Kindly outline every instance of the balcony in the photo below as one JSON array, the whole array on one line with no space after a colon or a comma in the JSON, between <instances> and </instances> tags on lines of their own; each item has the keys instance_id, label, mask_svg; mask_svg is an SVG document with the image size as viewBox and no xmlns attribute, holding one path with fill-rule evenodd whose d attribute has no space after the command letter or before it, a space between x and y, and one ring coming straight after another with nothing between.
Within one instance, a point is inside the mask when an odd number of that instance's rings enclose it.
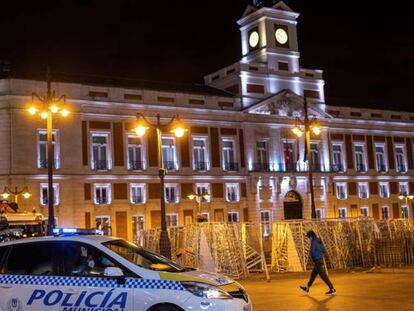
<instances>
[{"instance_id":1,"label":"balcony","mask_svg":"<svg viewBox=\"0 0 414 311\"><path fill-rule=\"evenodd\" d=\"M257 162L259 163L254 163L253 162L251 171L254 172L269 172L270 170L270 163L263 163Z\"/></svg>"},{"instance_id":2,"label":"balcony","mask_svg":"<svg viewBox=\"0 0 414 311\"><path fill-rule=\"evenodd\" d=\"M298 163L285 163L283 172L299 172L300 170L297 164Z\"/></svg>"},{"instance_id":3,"label":"balcony","mask_svg":"<svg viewBox=\"0 0 414 311\"><path fill-rule=\"evenodd\" d=\"M406 173L407 171L407 169L405 165L403 164L399 165L397 165L397 172L402 173Z\"/></svg>"},{"instance_id":4,"label":"balcony","mask_svg":"<svg viewBox=\"0 0 414 311\"><path fill-rule=\"evenodd\" d=\"M143 161L129 161L128 165L128 169L131 170L141 171L145 169L145 166Z\"/></svg>"},{"instance_id":5,"label":"balcony","mask_svg":"<svg viewBox=\"0 0 414 311\"><path fill-rule=\"evenodd\" d=\"M105 197L95 197L95 204L101 205L105 204L109 204L109 202L107 198Z\"/></svg>"},{"instance_id":6,"label":"balcony","mask_svg":"<svg viewBox=\"0 0 414 311\"><path fill-rule=\"evenodd\" d=\"M377 167L377 172L382 173L386 173L388 170L386 165L382 164L378 164Z\"/></svg>"},{"instance_id":7,"label":"balcony","mask_svg":"<svg viewBox=\"0 0 414 311\"><path fill-rule=\"evenodd\" d=\"M233 203L238 202L238 198L237 194L233 193L228 193L226 197L227 197L227 201Z\"/></svg>"},{"instance_id":8,"label":"balcony","mask_svg":"<svg viewBox=\"0 0 414 311\"><path fill-rule=\"evenodd\" d=\"M169 171L174 171L178 169L178 163L174 161L163 161L163 168Z\"/></svg>"},{"instance_id":9,"label":"balcony","mask_svg":"<svg viewBox=\"0 0 414 311\"><path fill-rule=\"evenodd\" d=\"M131 199L131 200L133 204L137 204L144 203L144 199L143 196L133 195Z\"/></svg>"},{"instance_id":10,"label":"balcony","mask_svg":"<svg viewBox=\"0 0 414 311\"><path fill-rule=\"evenodd\" d=\"M366 171L366 166L363 164L356 164L355 170L356 172L365 173Z\"/></svg>"},{"instance_id":11,"label":"balcony","mask_svg":"<svg viewBox=\"0 0 414 311\"><path fill-rule=\"evenodd\" d=\"M108 170L109 168L109 161L107 160L93 160L92 165L92 169L97 170Z\"/></svg>"},{"instance_id":12,"label":"balcony","mask_svg":"<svg viewBox=\"0 0 414 311\"><path fill-rule=\"evenodd\" d=\"M368 193L366 192L360 192L359 195L360 198L363 199L368 199Z\"/></svg>"},{"instance_id":13,"label":"balcony","mask_svg":"<svg viewBox=\"0 0 414 311\"><path fill-rule=\"evenodd\" d=\"M320 163L312 163L312 172L318 172L316 173L324 172L324 168L322 164Z\"/></svg>"},{"instance_id":14,"label":"balcony","mask_svg":"<svg viewBox=\"0 0 414 311\"><path fill-rule=\"evenodd\" d=\"M238 163L232 162L225 162L224 165L224 170L227 171L238 171L239 169Z\"/></svg>"},{"instance_id":15,"label":"balcony","mask_svg":"<svg viewBox=\"0 0 414 311\"><path fill-rule=\"evenodd\" d=\"M383 198L389 198L389 193L387 192L381 191L380 193L380 197Z\"/></svg>"},{"instance_id":16,"label":"balcony","mask_svg":"<svg viewBox=\"0 0 414 311\"><path fill-rule=\"evenodd\" d=\"M346 194L343 192L339 192L341 193L337 193L337 198L341 200L347 199L346 198Z\"/></svg>"},{"instance_id":17,"label":"balcony","mask_svg":"<svg viewBox=\"0 0 414 311\"><path fill-rule=\"evenodd\" d=\"M344 172L344 168L343 164L332 164L331 167L331 172L338 172L342 173Z\"/></svg>"},{"instance_id":18,"label":"balcony","mask_svg":"<svg viewBox=\"0 0 414 311\"><path fill-rule=\"evenodd\" d=\"M38 159L38 168L43 169L47 169L48 167L48 160L46 159ZM53 165L54 169L58 169L60 167L59 163L59 159L55 159Z\"/></svg>"},{"instance_id":19,"label":"balcony","mask_svg":"<svg viewBox=\"0 0 414 311\"><path fill-rule=\"evenodd\" d=\"M195 162L193 167L194 167L195 172L196 171L208 171L209 169L209 163L207 162Z\"/></svg>"},{"instance_id":20,"label":"balcony","mask_svg":"<svg viewBox=\"0 0 414 311\"><path fill-rule=\"evenodd\" d=\"M170 196L167 196L166 194L165 198L165 202L168 203L172 203L170 204L177 203L178 201L178 197L174 195Z\"/></svg>"},{"instance_id":21,"label":"balcony","mask_svg":"<svg viewBox=\"0 0 414 311\"><path fill-rule=\"evenodd\" d=\"M41 205L45 206L48 205L48 197L42 197L41 200ZM52 205L56 206L56 202L54 199L54 204Z\"/></svg>"}]
</instances>

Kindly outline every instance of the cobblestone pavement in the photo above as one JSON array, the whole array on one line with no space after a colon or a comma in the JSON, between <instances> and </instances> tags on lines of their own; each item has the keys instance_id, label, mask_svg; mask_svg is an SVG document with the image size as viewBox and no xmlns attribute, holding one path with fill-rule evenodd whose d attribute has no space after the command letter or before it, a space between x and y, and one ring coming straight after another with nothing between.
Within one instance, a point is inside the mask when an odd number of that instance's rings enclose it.
<instances>
[{"instance_id":1,"label":"cobblestone pavement","mask_svg":"<svg viewBox=\"0 0 414 311\"><path fill-rule=\"evenodd\" d=\"M414 310L414 270L385 270L377 272L330 273L330 277L338 292L336 296L329 297L324 295L327 290L326 286L318 277L313 286L309 295L305 295L298 289L299 285L306 284L308 274L301 273L281 274L272 275L270 284L260 276L254 276L249 280L240 282L245 286L253 302L253 311L266 311L273 310L282 311L287 310L292 311L303 310L307 311L344 310L358 311L363 310L396 310L401 311Z\"/></svg>"}]
</instances>

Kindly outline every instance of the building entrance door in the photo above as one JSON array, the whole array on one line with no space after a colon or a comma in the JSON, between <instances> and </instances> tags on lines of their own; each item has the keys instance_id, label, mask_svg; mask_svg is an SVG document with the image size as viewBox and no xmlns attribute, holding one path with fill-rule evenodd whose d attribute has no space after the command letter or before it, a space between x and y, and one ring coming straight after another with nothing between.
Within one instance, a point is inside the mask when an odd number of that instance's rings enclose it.
<instances>
[{"instance_id":1,"label":"building entrance door","mask_svg":"<svg viewBox=\"0 0 414 311\"><path fill-rule=\"evenodd\" d=\"M291 191L286 194L284 201L284 219L288 220L291 219L303 219L303 207L301 198L298 193L294 191Z\"/></svg>"}]
</instances>

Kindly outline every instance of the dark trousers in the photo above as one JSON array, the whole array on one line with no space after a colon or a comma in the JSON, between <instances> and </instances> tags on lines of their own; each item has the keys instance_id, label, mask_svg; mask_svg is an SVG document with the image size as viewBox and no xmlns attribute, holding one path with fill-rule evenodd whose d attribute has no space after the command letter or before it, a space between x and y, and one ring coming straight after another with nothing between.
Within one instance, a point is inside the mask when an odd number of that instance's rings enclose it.
<instances>
[{"instance_id":1,"label":"dark trousers","mask_svg":"<svg viewBox=\"0 0 414 311\"><path fill-rule=\"evenodd\" d=\"M319 275L324 282L326 283L329 288L329 289L333 289L334 287L329 278L323 265L323 261L322 259L314 262L314 267L311 273L311 275L308 284L309 289L312 285L317 276Z\"/></svg>"}]
</instances>

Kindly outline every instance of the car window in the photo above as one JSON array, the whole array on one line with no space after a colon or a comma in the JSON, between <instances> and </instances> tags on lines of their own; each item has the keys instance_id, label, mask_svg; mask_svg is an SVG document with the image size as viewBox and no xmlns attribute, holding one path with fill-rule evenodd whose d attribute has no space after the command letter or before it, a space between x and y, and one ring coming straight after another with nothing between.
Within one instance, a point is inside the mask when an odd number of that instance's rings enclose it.
<instances>
[{"instance_id":1,"label":"car window","mask_svg":"<svg viewBox=\"0 0 414 311\"><path fill-rule=\"evenodd\" d=\"M17 244L12 246L11 250L6 262L4 264L1 273L15 275L56 275L56 268L54 262L56 251L56 243L46 242L40 243L33 243Z\"/></svg>"},{"instance_id":2,"label":"car window","mask_svg":"<svg viewBox=\"0 0 414 311\"><path fill-rule=\"evenodd\" d=\"M7 247L0 247L0 270L2 266L2 265L5 255L6 255Z\"/></svg>"},{"instance_id":3,"label":"car window","mask_svg":"<svg viewBox=\"0 0 414 311\"><path fill-rule=\"evenodd\" d=\"M69 276L104 276L105 268L110 267L117 267L117 265L102 252L95 248L86 244L75 242L68 242L63 244L64 275Z\"/></svg>"}]
</instances>

